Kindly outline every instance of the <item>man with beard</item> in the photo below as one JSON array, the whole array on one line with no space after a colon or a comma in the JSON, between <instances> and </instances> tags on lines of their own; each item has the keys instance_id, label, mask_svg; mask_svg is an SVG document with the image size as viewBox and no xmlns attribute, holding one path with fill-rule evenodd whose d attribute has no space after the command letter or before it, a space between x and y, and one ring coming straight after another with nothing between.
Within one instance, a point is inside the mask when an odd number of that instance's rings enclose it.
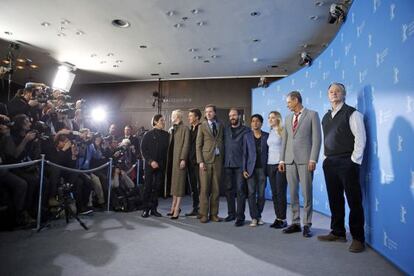
<instances>
[{"instance_id":1,"label":"man with beard","mask_svg":"<svg viewBox=\"0 0 414 276\"><path fill-rule=\"evenodd\" d=\"M229 112L229 118L230 124L225 127L224 133L225 155L224 165L225 171L225 192L227 200L228 210L228 215L225 219L226 222L236 220L235 226L243 226L245 217L244 214L245 210L246 192L246 184L242 174L243 144L243 135L248 132L250 129L240 123L240 112L235 108L231 108ZM237 215L236 212L236 204L235 200L237 194Z\"/></svg>"}]
</instances>

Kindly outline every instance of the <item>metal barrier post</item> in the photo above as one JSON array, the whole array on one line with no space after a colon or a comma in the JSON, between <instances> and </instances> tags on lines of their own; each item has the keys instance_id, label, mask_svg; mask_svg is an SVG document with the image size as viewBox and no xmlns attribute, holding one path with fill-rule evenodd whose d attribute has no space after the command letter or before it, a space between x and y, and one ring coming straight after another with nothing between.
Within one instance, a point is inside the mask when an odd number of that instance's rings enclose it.
<instances>
[{"instance_id":1,"label":"metal barrier post","mask_svg":"<svg viewBox=\"0 0 414 276\"><path fill-rule=\"evenodd\" d=\"M46 154L41 154L41 160L40 179L39 196L38 205L37 224L37 225L36 229L39 230L40 228L41 220L42 202L43 181L44 173L45 155Z\"/></svg>"},{"instance_id":2,"label":"metal barrier post","mask_svg":"<svg viewBox=\"0 0 414 276\"><path fill-rule=\"evenodd\" d=\"M110 201L112 181L112 165L113 159L111 158L109 158L109 169L108 186L108 191L107 208L107 212L109 212L110 208Z\"/></svg>"},{"instance_id":3,"label":"metal barrier post","mask_svg":"<svg viewBox=\"0 0 414 276\"><path fill-rule=\"evenodd\" d=\"M140 161L138 158L136 165L136 184L137 188L139 186L140 170Z\"/></svg>"}]
</instances>

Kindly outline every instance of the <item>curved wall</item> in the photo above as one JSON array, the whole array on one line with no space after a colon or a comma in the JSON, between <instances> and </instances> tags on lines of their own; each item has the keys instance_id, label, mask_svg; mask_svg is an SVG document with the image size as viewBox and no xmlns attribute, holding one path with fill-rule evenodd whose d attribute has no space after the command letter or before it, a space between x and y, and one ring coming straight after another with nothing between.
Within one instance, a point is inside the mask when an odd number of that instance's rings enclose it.
<instances>
[{"instance_id":1,"label":"curved wall","mask_svg":"<svg viewBox=\"0 0 414 276\"><path fill-rule=\"evenodd\" d=\"M347 88L347 103L355 107L364 114L368 140L361 172L361 182L363 187L367 242L374 248L409 274L414 274L414 90L414 70L410 62L414 62L414 1L356 0L348 13L348 18L335 38L326 50L316 59L311 67L302 69L294 74L272 84L267 88L255 88L252 93L252 113L260 113L266 118L270 110L278 110L285 116L288 112L285 103L285 95L292 90L299 90L302 94L305 106L318 111L321 118L330 107L326 92L330 82L342 82ZM326 214L330 214L321 162L319 162L314 180L314 209ZM263 129L269 129L267 122ZM323 146L320 157L323 159ZM266 192L270 197L269 186Z\"/></svg>"}]
</instances>

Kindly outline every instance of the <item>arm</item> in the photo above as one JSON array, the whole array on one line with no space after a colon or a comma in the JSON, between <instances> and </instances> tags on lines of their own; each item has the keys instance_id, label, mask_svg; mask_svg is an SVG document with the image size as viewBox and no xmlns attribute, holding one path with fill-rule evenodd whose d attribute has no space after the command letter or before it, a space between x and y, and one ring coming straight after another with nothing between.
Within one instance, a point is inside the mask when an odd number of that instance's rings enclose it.
<instances>
[{"instance_id":1,"label":"arm","mask_svg":"<svg viewBox=\"0 0 414 276\"><path fill-rule=\"evenodd\" d=\"M204 163L204 161L202 153L203 144L204 138L204 134L201 126L200 124L198 131L196 141L196 155L197 163L199 164Z\"/></svg>"},{"instance_id":2,"label":"arm","mask_svg":"<svg viewBox=\"0 0 414 276\"><path fill-rule=\"evenodd\" d=\"M243 144L242 148L243 150L242 169L243 177L247 179L248 177L249 179L249 175L247 171L247 167L248 153L247 143L247 139L248 131L243 137Z\"/></svg>"},{"instance_id":3,"label":"arm","mask_svg":"<svg viewBox=\"0 0 414 276\"><path fill-rule=\"evenodd\" d=\"M351 159L354 163L361 164L363 159L363 153L365 148L366 142L366 133L363 119L363 115L359 112L355 111L351 114L349 122L351 130L351 131L355 137L354 145L354 149L352 155L351 154Z\"/></svg>"},{"instance_id":4,"label":"arm","mask_svg":"<svg viewBox=\"0 0 414 276\"><path fill-rule=\"evenodd\" d=\"M287 133L286 126L286 122L285 120L285 124L281 134L282 143L281 144L280 159L278 169L281 172L285 172L285 154L287 142Z\"/></svg>"},{"instance_id":5,"label":"arm","mask_svg":"<svg viewBox=\"0 0 414 276\"><path fill-rule=\"evenodd\" d=\"M319 116L317 112L315 112L312 117L312 122L311 120L312 126L312 145L310 157L310 161L311 161L316 164L318 160L320 150L321 146L321 132L320 121Z\"/></svg>"},{"instance_id":6,"label":"arm","mask_svg":"<svg viewBox=\"0 0 414 276\"><path fill-rule=\"evenodd\" d=\"M185 163L188 157L190 142L190 131L186 126L184 129L184 137L182 149L180 156L180 168L184 169L186 164Z\"/></svg>"}]
</instances>

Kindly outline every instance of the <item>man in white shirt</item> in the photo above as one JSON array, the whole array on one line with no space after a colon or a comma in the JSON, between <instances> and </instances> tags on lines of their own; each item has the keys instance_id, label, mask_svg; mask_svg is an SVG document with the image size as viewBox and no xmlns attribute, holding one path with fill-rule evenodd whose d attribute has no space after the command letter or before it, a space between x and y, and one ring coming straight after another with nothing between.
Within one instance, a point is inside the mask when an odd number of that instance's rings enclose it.
<instances>
[{"instance_id":1,"label":"man in white shirt","mask_svg":"<svg viewBox=\"0 0 414 276\"><path fill-rule=\"evenodd\" d=\"M323 167L331 212L331 232L326 235L318 236L318 240L323 241L337 241L346 242L345 215L345 205L344 192L345 192L350 210L349 225L353 241L348 251L356 253L361 252L365 249L364 225L364 213L362 205L362 196L359 178L359 172L363 157L363 153L366 142L366 134L363 119L363 115L354 108L345 104L346 89L342 83L332 83L328 89L328 96L332 109L327 112L323 118L322 123L324 138L324 151L326 158L323 163Z\"/></svg>"}]
</instances>

